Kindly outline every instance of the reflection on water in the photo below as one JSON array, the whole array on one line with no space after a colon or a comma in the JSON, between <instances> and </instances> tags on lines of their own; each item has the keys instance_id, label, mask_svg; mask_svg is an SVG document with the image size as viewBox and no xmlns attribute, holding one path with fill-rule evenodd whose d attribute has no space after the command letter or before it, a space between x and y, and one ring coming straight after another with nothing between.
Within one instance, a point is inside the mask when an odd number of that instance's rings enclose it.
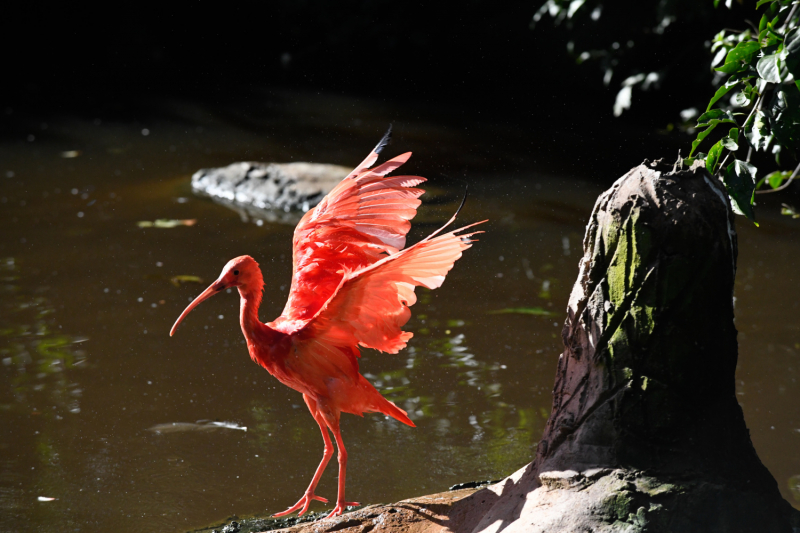
<instances>
[{"instance_id":1,"label":"reflection on water","mask_svg":"<svg viewBox=\"0 0 800 533\"><path fill-rule=\"evenodd\" d=\"M67 335L57 324L55 317L56 307L47 299L48 286L39 286L31 290L32 280L23 280L22 270L13 257L0 258L0 293L2 297L0 305L0 357L2 361L5 391L11 392L10 402L0 404L3 410L29 414L46 418L61 419L69 413L75 414L80 413L81 386L76 382L70 380L76 377L70 370L86 366L86 353L77 347L88 338Z\"/></svg>"},{"instance_id":2,"label":"reflection on water","mask_svg":"<svg viewBox=\"0 0 800 533\"><path fill-rule=\"evenodd\" d=\"M188 178L195 170L242 160L282 161L311 160L351 165L361 161L394 112L331 100L320 110L316 97L247 111L251 129L241 129L237 110L175 110L179 118L120 124L101 120L50 122L46 133L0 144L0 346L0 465L0 531L184 531L232 516L280 511L298 499L322 454L322 439L299 394L281 385L250 361L238 326L238 295L224 294L203 304L172 340L167 333L178 314L231 257L249 253L261 264L267 283L261 317L266 322L281 313L291 274L291 225L244 223L234 211L191 193ZM361 502L391 501L443 489L460 482L504 477L529 461L549 413L564 308L575 276L585 222L602 187L539 173L524 135L498 128L459 130L424 122L396 123L395 152L414 150L408 172L424 174L437 194L426 196L410 238L412 243L448 219L460 200L463 185L441 175L469 176L471 194L462 216L464 223L489 217L487 231L436 291L420 290L408 329L415 333L407 349L395 356L365 350L360 362L363 373L391 400L403 407L418 426L413 429L379 415L343 416L342 426L349 453L348 492ZM760 230L739 224L741 252L736 307L741 351L736 390L759 454L776 477L785 497L797 505L800 440L800 326L787 318L800 300L791 268L800 258L797 222L774 217L766 209ZM319 486L320 495L336 496L336 467L332 464ZM490 147L506 134L502 151Z\"/></svg>"}]
</instances>

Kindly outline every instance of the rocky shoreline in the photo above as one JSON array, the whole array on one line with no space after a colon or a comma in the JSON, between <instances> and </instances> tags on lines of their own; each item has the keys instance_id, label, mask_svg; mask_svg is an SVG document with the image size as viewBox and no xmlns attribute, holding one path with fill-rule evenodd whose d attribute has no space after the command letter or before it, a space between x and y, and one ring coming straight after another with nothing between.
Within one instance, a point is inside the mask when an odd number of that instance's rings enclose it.
<instances>
[{"instance_id":1,"label":"rocky shoreline","mask_svg":"<svg viewBox=\"0 0 800 533\"><path fill-rule=\"evenodd\" d=\"M465 488L403 500L392 504L377 504L360 507L330 519L324 518L329 511L309 513L301 517L272 518L268 517L239 518L232 517L222 523L194 531L190 533L253 533L279 530L294 533L323 533L341 531L365 533L370 532L401 531L416 533L451 530L456 532L477 520L497 498L493 488L484 486ZM477 506L476 494L483 503Z\"/></svg>"}]
</instances>

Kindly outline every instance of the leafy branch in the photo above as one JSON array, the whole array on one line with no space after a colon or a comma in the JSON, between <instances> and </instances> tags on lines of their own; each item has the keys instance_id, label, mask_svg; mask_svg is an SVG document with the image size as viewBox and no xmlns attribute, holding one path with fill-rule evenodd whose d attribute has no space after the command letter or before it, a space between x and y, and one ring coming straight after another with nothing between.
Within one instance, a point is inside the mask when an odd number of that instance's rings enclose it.
<instances>
[{"instance_id":1,"label":"leafy branch","mask_svg":"<svg viewBox=\"0 0 800 533\"><path fill-rule=\"evenodd\" d=\"M734 210L754 221L755 194L785 190L796 178L800 169L786 170L786 166L795 167L800 138L800 0L757 0L756 11L762 13L758 26L745 19L750 28L721 30L710 42L716 90L701 115L695 106L680 112L684 127L696 135L685 163L703 161L707 169L724 182ZM707 71L686 66L686 57L696 57L696 38L709 26L737 26L743 8L731 0L698 2L671 0L625 7L606 0L543 0L530 25L534 28L547 15L566 29L568 53L580 64L592 63L601 69L605 86L615 79L618 90L614 104L614 115L618 116L631 107L633 90L648 91L666 85L673 94L705 100L695 88ZM604 20L621 20L623 16L633 22L621 29L618 24L602 24ZM705 143L712 143L706 152L697 152ZM661 99L666 105L681 99ZM688 122L699 114L696 127ZM721 2L731 11L719 9ZM775 164L768 162L774 156Z\"/></svg>"},{"instance_id":2,"label":"leafy branch","mask_svg":"<svg viewBox=\"0 0 800 533\"><path fill-rule=\"evenodd\" d=\"M711 65L728 80L721 84L709 102L705 112L697 120L697 134L688 157L683 162L704 161L707 170L721 178L725 185L735 212L755 221L755 193L782 191L794 180L800 170L800 165L792 171L776 170L757 180L758 170L751 162L753 151L772 152L776 165L781 166L781 156L786 155L797 156L796 151L800 144L800 38L798 0L759 0L756 9L766 6L757 29L740 31L724 30L715 37L711 48L716 54ZM717 127L724 124L733 125L726 134L709 148L708 153L694 152ZM746 157L737 158L745 144L749 144ZM735 91L731 98L723 100L731 91ZM738 117L747 115L741 124ZM734 161L725 165L730 156ZM721 1L715 0L715 7ZM744 138L740 139L740 130Z\"/></svg>"}]
</instances>

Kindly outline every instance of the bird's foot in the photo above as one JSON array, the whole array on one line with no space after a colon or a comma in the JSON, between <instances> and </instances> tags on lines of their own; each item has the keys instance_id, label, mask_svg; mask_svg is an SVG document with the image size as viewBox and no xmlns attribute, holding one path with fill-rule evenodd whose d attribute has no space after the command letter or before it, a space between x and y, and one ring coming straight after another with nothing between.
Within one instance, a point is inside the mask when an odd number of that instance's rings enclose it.
<instances>
[{"instance_id":1,"label":"bird's foot","mask_svg":"<svg viewBox=\"0 0 800 533\"><path fill-rule=\"evenodd\" d=\"M285 511L274 514L273 517L281 517L289 514L303 507L298 513L298 517L302 515L308 510L311 501L316 500L324 503L328 503L328 500L312 493L305 493L303 497L294 505Z\"/></svg>"},{"instance_id":2,"label":"bird's foot","mask_svg":"<svg viewBox=\"0 0 800 533\"><path fill-rule=\"evenodd\" d=\"M346 507L351 506L358 506L362 505L358 502L346 502L340 501L329 515L325 518L330 518L341 515L344 511Z\"/></svg>"}]
</instances>

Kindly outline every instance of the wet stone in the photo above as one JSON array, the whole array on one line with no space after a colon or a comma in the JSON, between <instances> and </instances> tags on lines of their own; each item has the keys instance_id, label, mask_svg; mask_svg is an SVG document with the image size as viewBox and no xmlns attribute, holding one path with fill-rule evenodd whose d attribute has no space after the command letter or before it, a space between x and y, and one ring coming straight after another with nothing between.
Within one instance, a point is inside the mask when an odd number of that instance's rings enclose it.
<instances>
[{"instance_id":1,"label":"wet stone","mask_svg":"<svg viewBox=\"0 0 800 533\"><path fill-rule=\"evenodd\" d=\"M454 491L465 489L478 488L484 486L498 483L503 480L485 480L483 481L475 481L456 484L451 487L447 490Z\"/></svg>"},{"instance_id":2,"label":"wet stone","mask_svg":"<svg viewBox=\"0 0 800 533\"><path fill-rule=\"evenodd\" d=\"M192 188L197 193L208 196L220 203L235 210L246 220L252 219L294 224L301 218L302 214L317 205L328 192L353 169L338 165L303 162L281 163L238 162L224 167L198 170L192 177Z\"/></svg>"}]
</instances>

